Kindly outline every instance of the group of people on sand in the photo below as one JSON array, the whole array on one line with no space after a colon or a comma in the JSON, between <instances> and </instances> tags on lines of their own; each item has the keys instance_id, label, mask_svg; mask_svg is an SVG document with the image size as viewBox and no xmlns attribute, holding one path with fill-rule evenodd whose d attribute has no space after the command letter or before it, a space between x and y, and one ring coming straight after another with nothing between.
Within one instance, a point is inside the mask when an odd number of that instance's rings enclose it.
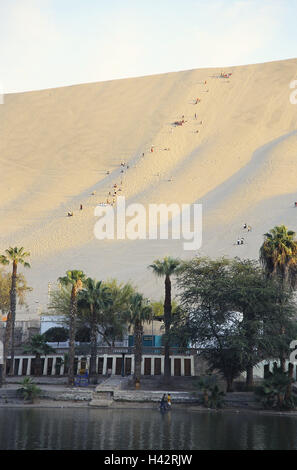
<instances>
[{"instance_id":1,"label":"group of people on sand","mask_svg":"<svg viewBox=\"0 0 297 470\"><path fill-rule=\"evenodd\" d=\"M122 180L118 186L116 182L113 186L112 190L108 192L106 202L99 203L99 205L115 205L116 199L118 192L122 191L122 186L123 182ZM185 119L185 115L182 115L182 119L174 122L174 126L181 126L187 122ZM121 170L123 174L125 169L129 169L129 165L125 162L121 162L120 164ZM74 212L69 210L67 213L67 217L72 217ZM155 149L154 145L151 145L150 149L150 153L153 153ZM228 77L228 78L232 75L231 73L227 74L222 74L221 72L221 76ZM202 100L198 97L195 101L195 104L197 104ZM81 211L83 210L83 206L84 205L80 204L79 209ZM169 151L170 149L168 146L163 149L165 151ZM106 170L106 175L110 174L110 170ZM92 196L96 194L96 190L91 193ZM207 81L204 79L204 85L207 86ZM195 120L197 120L197 113L194 114ZM202 125L204 121L200 120L199 124ZM144 157L146 153L142 152L142 157ZM173 131L173 127L171 127L171 134ZM194 132L199 133L199 129ZM167 181L172 181L172 176L171 178ZM250 227L246 227L250 232ZM242 240L238 245L243 243ZM205 91L209 91L208 89Z\"/></svg>"},{"instance_id":2,"label":"group of people on sand","mask_svg":"<svg viewBox=\"0 0 297 470\"><path fill-rule=\"evenodd\" d=\"M123 191L122 190L123 181L122 179L118 185L118 183L114 183L112 188L111 191L108 192L108 195L106 200L106 204L109 205L113 206L115 204L118 193ZM121 169L121 173L124 173L124 169L129 169L129 165L125 162L121 162L120 165Z\"/></svg>"},{"instance_id":3,"label":"group of people on sand","mask_svg":"<svg viewBox=\"0 0 297 470\"><path fill-rule=\"evenodd\" d=\"M111 198L107 197L106 202L100 202L99 205L102 206L110 205L114 205L116 201L116 197L118 193L122 191L121 187L123 183L122 179L119 186L116 182L113 186L112 191L109 191L108 195ZM130 167L125 162L121 162L120 165L123 169L123 167L128 169ZM70 209L67 213L67 217L71 217L75 214ZM83 210L83 206L81 203L79 206L79 210L81 211ZM94 196L96 195L96 191L92 191L91 195ZM106 174L109 175L111 171L107 171ZM121 169L121 173L125 172Z\"/></svg>"},{"instance_id":4,"label":"group of people on sand","mask_svg":"<svg viewBox=\"0 0 297 470\"><path fill-rule=\"evenodd\" d=\"M220 77L221 78L231 78L229 77L233 74L231 73L225 73L221 72Z\"/></svg>"},{"instance_id":5,"label":"group of people on sand","mask_svg":"<svg viewBox=\"0 0 297 470\"><path fill-rule=\"evenodd\" d=\"M171 408L171 394L169 393L167 394L163 394L163 395L160 402L160 411L164 411L172 409Z\"/></svg>"},{"instance_id":6,"label":"group of people on sand","mask_svg":"<svg viewBox=\"0 0 297 470\"><path fill-rule=\"evenodd\" d=\"M245 222L243 225L243 229L246 230L247 228L247 232L250 232L252 230L251 226L246 224ZM244 238L242 237L243 238L238 238L237 241L237 245L243 245L244 243Z\"/></svg>"}]
</instances>

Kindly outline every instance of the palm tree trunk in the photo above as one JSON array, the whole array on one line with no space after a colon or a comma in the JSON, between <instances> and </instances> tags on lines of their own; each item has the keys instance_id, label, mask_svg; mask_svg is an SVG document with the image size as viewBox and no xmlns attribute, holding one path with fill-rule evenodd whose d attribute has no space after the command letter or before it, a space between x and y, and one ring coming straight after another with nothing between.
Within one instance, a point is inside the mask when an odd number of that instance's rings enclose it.
<instances>
[{"instance_id":1,"label":"palm tree trunk","mask_svg":"<svg viewBox=\"0 0 297 470\"><path fill-rule=\"evenodd\" d=\"M12 281L11 285L10 298L11 320L11 365L9 374L10 376L14 375L14 357L15 353L14 342L15 323L16 313L16 292L17 270L17 264L14 260L13 264Z\"/></svg>"},{"instance_id":2,"label":"palm tree trunk","mask_svg":"<svg viewBox=\"0 0 297 470\"><path fill-rule=\"evenodd\" d=\"M253 376L253 365L249 365L246 370L246 387L248 388L253 387L254 383Z\"/></svg>"},{"instance_id":3,"label":"palm tree trunk","mask_svg":"<svg viewBox=\"0 0 297 470\"><path fill-rule=\"evenodd\" d=\"M229 376L226 378L227 384L227 390L225 391L229 392L233 392L233 377Z\"/></svg>"},{"instance_id":4,"label":"palm tree trunk","mask_svg":"<svg viewBox=\"0 0 297 470\"><path fill-rule=\"evenodd\" d=\"M135 382L140 382L141 374L142 349L142 341L143 329L141 323L137 321L135 324L134 332L135 352L135 365L134 376Z\"/></svg>"},{"instance_id":5,"label":"palm tree trunk","mask_svg":"<svg viewBox=\"0 0 297 470\"><path fill-rule=\"evenodd\" d=\"M7 362L7 358L8 354L9 346L11 335L11 312L9 312L7 316L6 326L5 331L4 339L3 352L4 357L3 370L3 383L5 383L6 374Z\"/></svg>"},{"instance_id":6,"label":"palm tree trunk","mask_svg":"<svg viewBox=\"0 0 297 470\"><path fill-rule=\"evenodd\" d=\"M77 308L76 297L76 288L74 287L72 288L71 299L70 317L69 340L69 360L68 381L68 385L73 387L74 383L74 371L75 349L75 342L76 320L76 312Z\"/></svg>"},{"instance_id":7,"label":"palm tree trunk","mask_svg":"<svg viewBox=\"0 0 297 470\"><path fill-rule=\"evenodd\" d=\"M170 340L169 338L171 322L171 312L172 308L171 303L171 283L169 275L166 275L165 280L165 290L164 313L164 323L165 327L164 348L164 378L169 379L171 375L170 364Z\"/></svg>"},{"instance_id":8,"label":"palm tree trunk","mask_svg":"<svg viewBox=\"0 0 297 470\"><path fill-rule=\"evenodd\" d=\"M92 318L91 331L91 339L90 337L91 342L91 346L90 367L90 377L96 377L97 373L96 368L97 348L97 338L96 317L96 313L94 310L94 306L91 304L90 306Z\"/></svg>"},{"instance_id":9,"label":"palm tree trunk","mask_svg":"<svg viewBox=\"0 0 297 470\"><path fill-rule=\"evenodd\" d=\"M41 359L40 354L36 354L35 361L35 367L34 374L37 376L41 376L42 374L42 363Z\"/></svg>"}]
</instances>

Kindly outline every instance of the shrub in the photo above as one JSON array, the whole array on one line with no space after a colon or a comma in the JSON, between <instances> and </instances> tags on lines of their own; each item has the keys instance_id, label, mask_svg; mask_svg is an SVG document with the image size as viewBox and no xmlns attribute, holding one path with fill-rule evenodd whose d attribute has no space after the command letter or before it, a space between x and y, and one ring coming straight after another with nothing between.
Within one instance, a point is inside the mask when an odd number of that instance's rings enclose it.
<instances>
[{"instance_id":1,"label":"shrub","mask_svg":"<svg viewBox=\"0 0 297 470\"><path fill-rule=\"evenodd\" d=\"M216 376L212 375L201 377L198 383L198 387L203 390L203 403L207 408L211 408L218 409L224 407L224 399L225 393L219 389L217 384L217 380Z\"/></svg>"},{"instance_id":2,"label":"shrub","mask_svg":"<svg viewBox=\"0 0 297 470\"><path fill-rule=\"evenodd\" d=\"M284 372L278 368L272 373L270 372L268 377L264 380L262 385L256 387L255 391L256 397L260 400L262 404L265 409L288 410L292 410L296 408L297 402L297 397L292 394L291 390L291 386L293 379L289 377L288 372Z\"/></svg>"},{"instance_id":3,"label":"shrub","mask_svg":"<svg viewBox=\"0 0 297 470\"><path fill-rule=\"evenodd\" d=\"M22 383L22 387L18 389L24 399L24 401L32 401L32 402L40 395L41 391L42 390L38 387L36 385L30 377L25 377Z\"/></svg>"}]
</instances>

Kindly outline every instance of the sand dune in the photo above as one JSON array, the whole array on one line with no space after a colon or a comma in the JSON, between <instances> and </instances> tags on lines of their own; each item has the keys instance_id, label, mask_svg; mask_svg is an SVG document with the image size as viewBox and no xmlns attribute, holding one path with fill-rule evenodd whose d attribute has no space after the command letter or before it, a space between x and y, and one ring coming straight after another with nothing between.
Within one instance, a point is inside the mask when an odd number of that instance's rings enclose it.
<instances>
[{"instance_id":1,"label":"sand dune","mask_svg":"<svg viewBox=\"0 0 297 470\"><path fill-rule=\"evenodd\" d=\"M157 300L162 296L163 283L154 279L146 267L154 259L168 254L188 258L197 253L183 251L183 241L172 240L100 241L94 238L93 230L96 220L94 209L99 202L105 201L114 184L123 181L121 194L130 202L153 203L190 203L199 202L203 204L203 243L199 252L214 257L224 255L257 258L263 234L274 225L283 223L297 231L297 209L293 208L297 195L297 106L291 105L289 83L297 77L297 59L231 68L225 71L233 73L229 79L220 78L221 69L204 69L8 95L0 109L0 161L1 177L0 198L0 251L11 245L21 245L31 252L32 270L25 272L34 291L30 299L30 317L46 307L48 282L53 282L68 269L83 269L86 273L99 279L115 277L121 280L132 280L139 290ZM245 222L253 227L249 234L241 228ZM126 162L130 167L121 174L120 162ZM174 121L183 119L187 122L182 126L172 126ZM236 246L237 237L245 237L244 245ZM65 217L68 210L74 211L74 217Z\"/></svg>"}]
</instances>

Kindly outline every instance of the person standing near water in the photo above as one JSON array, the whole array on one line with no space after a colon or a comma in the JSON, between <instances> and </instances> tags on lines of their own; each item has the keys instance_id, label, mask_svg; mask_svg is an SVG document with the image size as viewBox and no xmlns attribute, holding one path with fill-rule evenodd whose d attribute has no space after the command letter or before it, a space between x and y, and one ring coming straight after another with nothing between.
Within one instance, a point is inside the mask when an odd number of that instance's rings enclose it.
<instances>
[{"instance_id":1,"label":"person standing near water","mask_svg":"<svg viewBox=\"0 0 297 470\"><path fill-rule=\"evenodd\" d=\"M160 411L165 411L166 409L166 405L167 401L166 396L167 395L163 394L160 404Z\"/></svg>"},{"instance_id":2,"label":"person standing near water","mask_svg":"<svg viewBox=\"0 0 297 470\"><path fill-rule=\"evenodd\" d=\"M168 393L167 396L167 403L168 409L171 409L171 394Z\"/></svg>"}]
</instances>

